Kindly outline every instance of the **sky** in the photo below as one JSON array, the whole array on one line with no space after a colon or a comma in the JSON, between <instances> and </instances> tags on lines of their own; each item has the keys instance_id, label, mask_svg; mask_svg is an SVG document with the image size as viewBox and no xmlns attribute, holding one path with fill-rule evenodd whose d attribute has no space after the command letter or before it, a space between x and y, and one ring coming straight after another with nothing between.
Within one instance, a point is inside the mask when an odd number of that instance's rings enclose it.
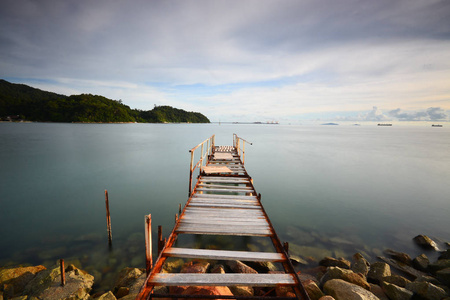
<instances>
[{"instance_id":1,"label":"sky","mask_svg":"<svg viewBox=\"0 0 450 300\"><path fill-rule=\"evenodd\" d=\"M427 121L448 122L450 117L450 0L225 0L138 0L134 1L38 0L1 0L0 5L0 78L67 95L86 93L101 95L124 103L132 108L150 110L156 105L167 105L204 114L212 121L277 121L281 123L304 123L317 121L356 122Z\"/></svg>"}]
</instances>

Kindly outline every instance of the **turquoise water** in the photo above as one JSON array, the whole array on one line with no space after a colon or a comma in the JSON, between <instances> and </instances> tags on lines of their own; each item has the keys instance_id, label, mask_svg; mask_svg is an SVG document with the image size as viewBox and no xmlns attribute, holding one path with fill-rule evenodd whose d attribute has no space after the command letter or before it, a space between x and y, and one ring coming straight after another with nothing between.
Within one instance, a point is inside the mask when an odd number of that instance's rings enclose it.
<instances>
[{"instance_id":1,"label":"turquoise water","mask_svg":"<svg viewBox=\"0 0 450 300\"><path fill-rule=\"evenodd\" d=\"M215 133L217 145L231 145L233 132L254 144L246 147L246 167L270 217L281 239L306 248L304 255L317 248L348 257L360 250L372 258L387 247L414 255L422 252L410 241L416 234L425 234L443 241L450 241L450 132L447 127L435 128L427 126L307 126L188 124L90 124L2 123L0 127L0 234L1 238L0 265L23 263L53 265L60 258L72 261L95 275L98 289L104 289L113 280L114 272L125 266L144 267L144 215L151 213L155 237L157 225L163 225L165 237L170 233L179 204L187 201L190 156L188 150ZM104 195L105 188L109 193L112 225L113 249L108 250Z\"/></svg>"}]
</instances>

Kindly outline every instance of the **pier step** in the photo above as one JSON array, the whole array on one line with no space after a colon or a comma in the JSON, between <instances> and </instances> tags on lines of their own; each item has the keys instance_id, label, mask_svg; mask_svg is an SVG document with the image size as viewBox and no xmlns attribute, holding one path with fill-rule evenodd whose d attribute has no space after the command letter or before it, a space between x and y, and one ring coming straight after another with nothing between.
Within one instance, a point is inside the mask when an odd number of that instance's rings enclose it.
<instances>
[{"instance_id":1,"label":"pier step","mask_svg":"<svg viewBox=\"0 0 450 300\"><path fill-rule=\"evenodd\" d=\"M173 286L264 286L287 285L293 285L296 283L292 274L214 274L206 273L208 274L186 273L156 273L152 279L152 283L156 285Z\"/></svg>"},{"instance_id":2,"label":"pier step","mask_svg":"<svg viewBox=\"0 0 450 300\"><path fill-rule=\"evenodd\" d=\"M163 254L170 257L191 258L203 259L222 260L236 260L249 261L272 262L276 262L284 260L282 253L261 252L239 251L216 250L183 248L177 248L173 247L168 249Z\"/></svg>"}]
</instances>

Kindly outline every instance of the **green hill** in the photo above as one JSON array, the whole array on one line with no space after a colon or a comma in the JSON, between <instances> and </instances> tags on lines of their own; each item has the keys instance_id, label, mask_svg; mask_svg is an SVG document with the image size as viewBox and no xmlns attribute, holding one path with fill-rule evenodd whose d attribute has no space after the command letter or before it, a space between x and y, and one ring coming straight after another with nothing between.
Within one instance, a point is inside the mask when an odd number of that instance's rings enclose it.
<instances>
[{"instance_id":1,"label":"green hill","mask_svg":"<svg viewBox=\"0 0 450 300\"><path fill-rule=\"evenodd\" d=\"M27 86L28 85L10 83L4 80L0 80L0 119L7 120L14 119L18 119L30 121L53 122L136 122L150 123L177 122L202 123L210 123L209 119L201 113L195 112L190 112L168 106L156 106L153 110L147 111L133 109L119 101L109 99L102 96L86 94L67 96L41 90Z\"/></svg>"}]
</instances>

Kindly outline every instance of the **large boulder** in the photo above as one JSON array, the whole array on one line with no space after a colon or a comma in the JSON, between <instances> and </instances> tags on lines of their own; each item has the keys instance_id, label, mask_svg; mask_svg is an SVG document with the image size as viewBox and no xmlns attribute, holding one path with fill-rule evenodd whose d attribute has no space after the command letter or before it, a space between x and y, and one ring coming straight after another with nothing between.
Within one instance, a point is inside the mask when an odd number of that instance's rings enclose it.
<instances>
[{"instance_id":1,"label":"large boulder","mask_svg":"<svg viewBox=\"0 0 450 300\"><path fill-rule=\"evenodd\" d=\"M311 300L318 300L325 295L323 293L320 289L315 282L316 281L310 280L304 280L306 281L302 281L302 284L305 289Z\"/></svg>"},{"instance_id":2,"label":"large boulder","mask_svg":"<svg viewBox=\"0 0 450 300\"><path fill-rule=\"evenodd\" d=\"M337 267L329 267L327 271L321 280L321 284L323 285L328 281L334 279L341 279L350 283L352 283L364 288L368 290L370 290L370 286L369 284L362 275L357 274L350 270L344 269Z\"/></svg>"},{"instance_id":3,"label":"large boulder","mask_svg":"<svg viewBox=\"0 0 450 300\"><path fill-rule=\"evenodd\" d=\"M379 298L369 291L357 285L349 283L343 280L339 279L332 279L334 280L327 281L324 286L324 292L328 295L330 295L337 300L379 300Z\"/></svg>"},{"instance_id":4,"label":"large boulder","mask_svg":"<svg viewBox=\"0 0 450 300\"><path fill-rule=\"evenodd\" d=\"M450 287L450 268L445 268L447 269L443 269L436 272L436 276L438 280L449 287Z\"/></svg>"},{"instance_id":5,"label":"large boulder","mask_svg":"<svg viewBox=\"0 0 450 300\"><path fill-rule=\"evenodd\" d=\"M180 273L206 273L210 264L209 262L203 261L191 261L183 266Z\"/></svg>"},{"instance_id":6,"label":"large boulder","mask_svg":"<svg viewBox=\"0 0 450 300\"><path fill-rule=\"evenodd\" d=\"M436 243L432 239L425 235L419 235L413 238L413 239L416 244L425 249L430 249L438 251L439 249Z\"/></svg>"},{"instance_id":7,"label":"large boulder","mask_svg":"<svg viewBox=\"0 0 450 300\"><path fill-rule=\"evenodd\" d=\"M348 269L350 269L351 265L351 263L347 260L343 258L339 258L337 259L330 257L324 257L319 263L320 266L331 267L338 267Z\"/></svg>"},{"instance_id":8,"label":"large boulder","mask_svg":"<svg viewBox=\"0 0 450 300\"><path fill-rule=\"evenodd\" d=\"M233 295L229 288L225 286L191 286L183 290L182 295L210 295L233 296Z\"/></svg>"},{"instance_id":9,"label":"large boulder","mask_svg":"<svg viewBox=\"0 0 450 300\"><path fill-rule=\"evenodd\" d=\"M370 263L364 258L362 254L358 253L357 253L353 255L353 263L351 267L351 268L353 271L353 272L362 274L363 276L367 277L370 267Z\"/></svg>"},{"instance_id":10,"label":"large boulder","mask_svg":"<svg viewBox=\"0 0 450 300\"><path fill-rule=\"evenodd\" d=\"M0 270L0 290L3 286L7 287L5 295L11 298L15 296L21 295L24 290L25 286L36 276L36 274L46 269L44 266L41 265L37 266L24 267L12 268L6 268Z\"/></svg>"},{"instance_id":11,"label":"large boulder","mask_svg":"<svg viewBox=\"0 0 450 300\"><path fill-rule=\"evenodd\" d=\"M64 286L61 285L61 277L60 268L58 267L54 269L41 271L28 283L24 290L23 294L28 295L30 298L35 297L39 299L53 300L66 299L76 300L79 299L88 299L90 291L94 282L94 277L86 272L71 265L66 268L65 279L66 282Z\"/></svg>"},{"instance_id":12,"label":"large boulder","mask_svg":"<svg viewBox=\"0 0 450 300\"><path fill-rule=\"evenodd\" d=\"M408 284L407 283L406 288L409 290L420 296L428 300L438 300L443 299L446 295L446 294L445 290L431 283L427 282L412 282Z\"/></svg>"},{"instance_id":13,"label":"large boulder","mask_svg":"<svg viewBox=\"0 0 450 300\"><path fill-rule=\"evenodd\" d=\"M437 260L437 261L429 265L428 267L431 272L436 272L440 270L447 269L445 268L450 268L450 259L440 259L442 260Z\"/></svg>"},{"instance_id":14,"label":"large boulder","mask_svg":"<svg viewBox=\"0 0 450 300\"><path fill-rule=\"evenodd\" d=\"M368 280L371 282L378 283L382 282L384 277L391 276L391 272L390 267L389 265L383 262L376 262L372 264L371 263L370 269L368 275Z\"/></svg>"},{"instance_id":15,"label":"large boulder","mask_svg":"<svg viewBox=\"0 0 450 300\"><path fill-rule=\"evenodd\" d=\"M407 284L411 282L411 281L403 277L404 276L396 275L395 274L393 275L384 277L383 280L383 281L388 283L393 284L400 287L405 288Z\"/></svg>"},{"instance_id":16,"label":"large boulder","mask_svg":"<svg viewBox=\"0 0 450 300\"><path fill-rule=\"evenodd\" d=\"M385 282L383 282L382 287L386 295L392 300L409 300L413 296L413 292L405 288L397 286L397 285Z\"/></svg>"},{"instance_id":17,"label":"large boulder","mask_svg":"<svg viewBox=\"0 0 450 300\"><path fill-rule=\"evenodd\" d=\"M391 249L387 249L383 252L386 254L397 261L405 264L410 265L412 264L412 260L410 256L407 254L402 252L398 252Z\"/></svg>"},{"instance_id":18,"label":"large boulder","mask_svg":"<svg viewBox=\"0 0 450 300\"><path fill-rule=\"evenodd\" d=\"M243 263L239 261L235 260L236 261L229 261L227 262L227 266L235 273L258 274L258 272L252 268Z\"/></svg>"},{"instance_id":19,"label":"large boulder","mask_svg":"<svg viewBox=\"0 0 450 300\"><path fill-rule=\"evenodd\" d=\"M418 256L412 261L413 267L419 270L424 272L427 271L430 262L428 258L425 254L422 254Z\"/></svg>"}]
</instances>

